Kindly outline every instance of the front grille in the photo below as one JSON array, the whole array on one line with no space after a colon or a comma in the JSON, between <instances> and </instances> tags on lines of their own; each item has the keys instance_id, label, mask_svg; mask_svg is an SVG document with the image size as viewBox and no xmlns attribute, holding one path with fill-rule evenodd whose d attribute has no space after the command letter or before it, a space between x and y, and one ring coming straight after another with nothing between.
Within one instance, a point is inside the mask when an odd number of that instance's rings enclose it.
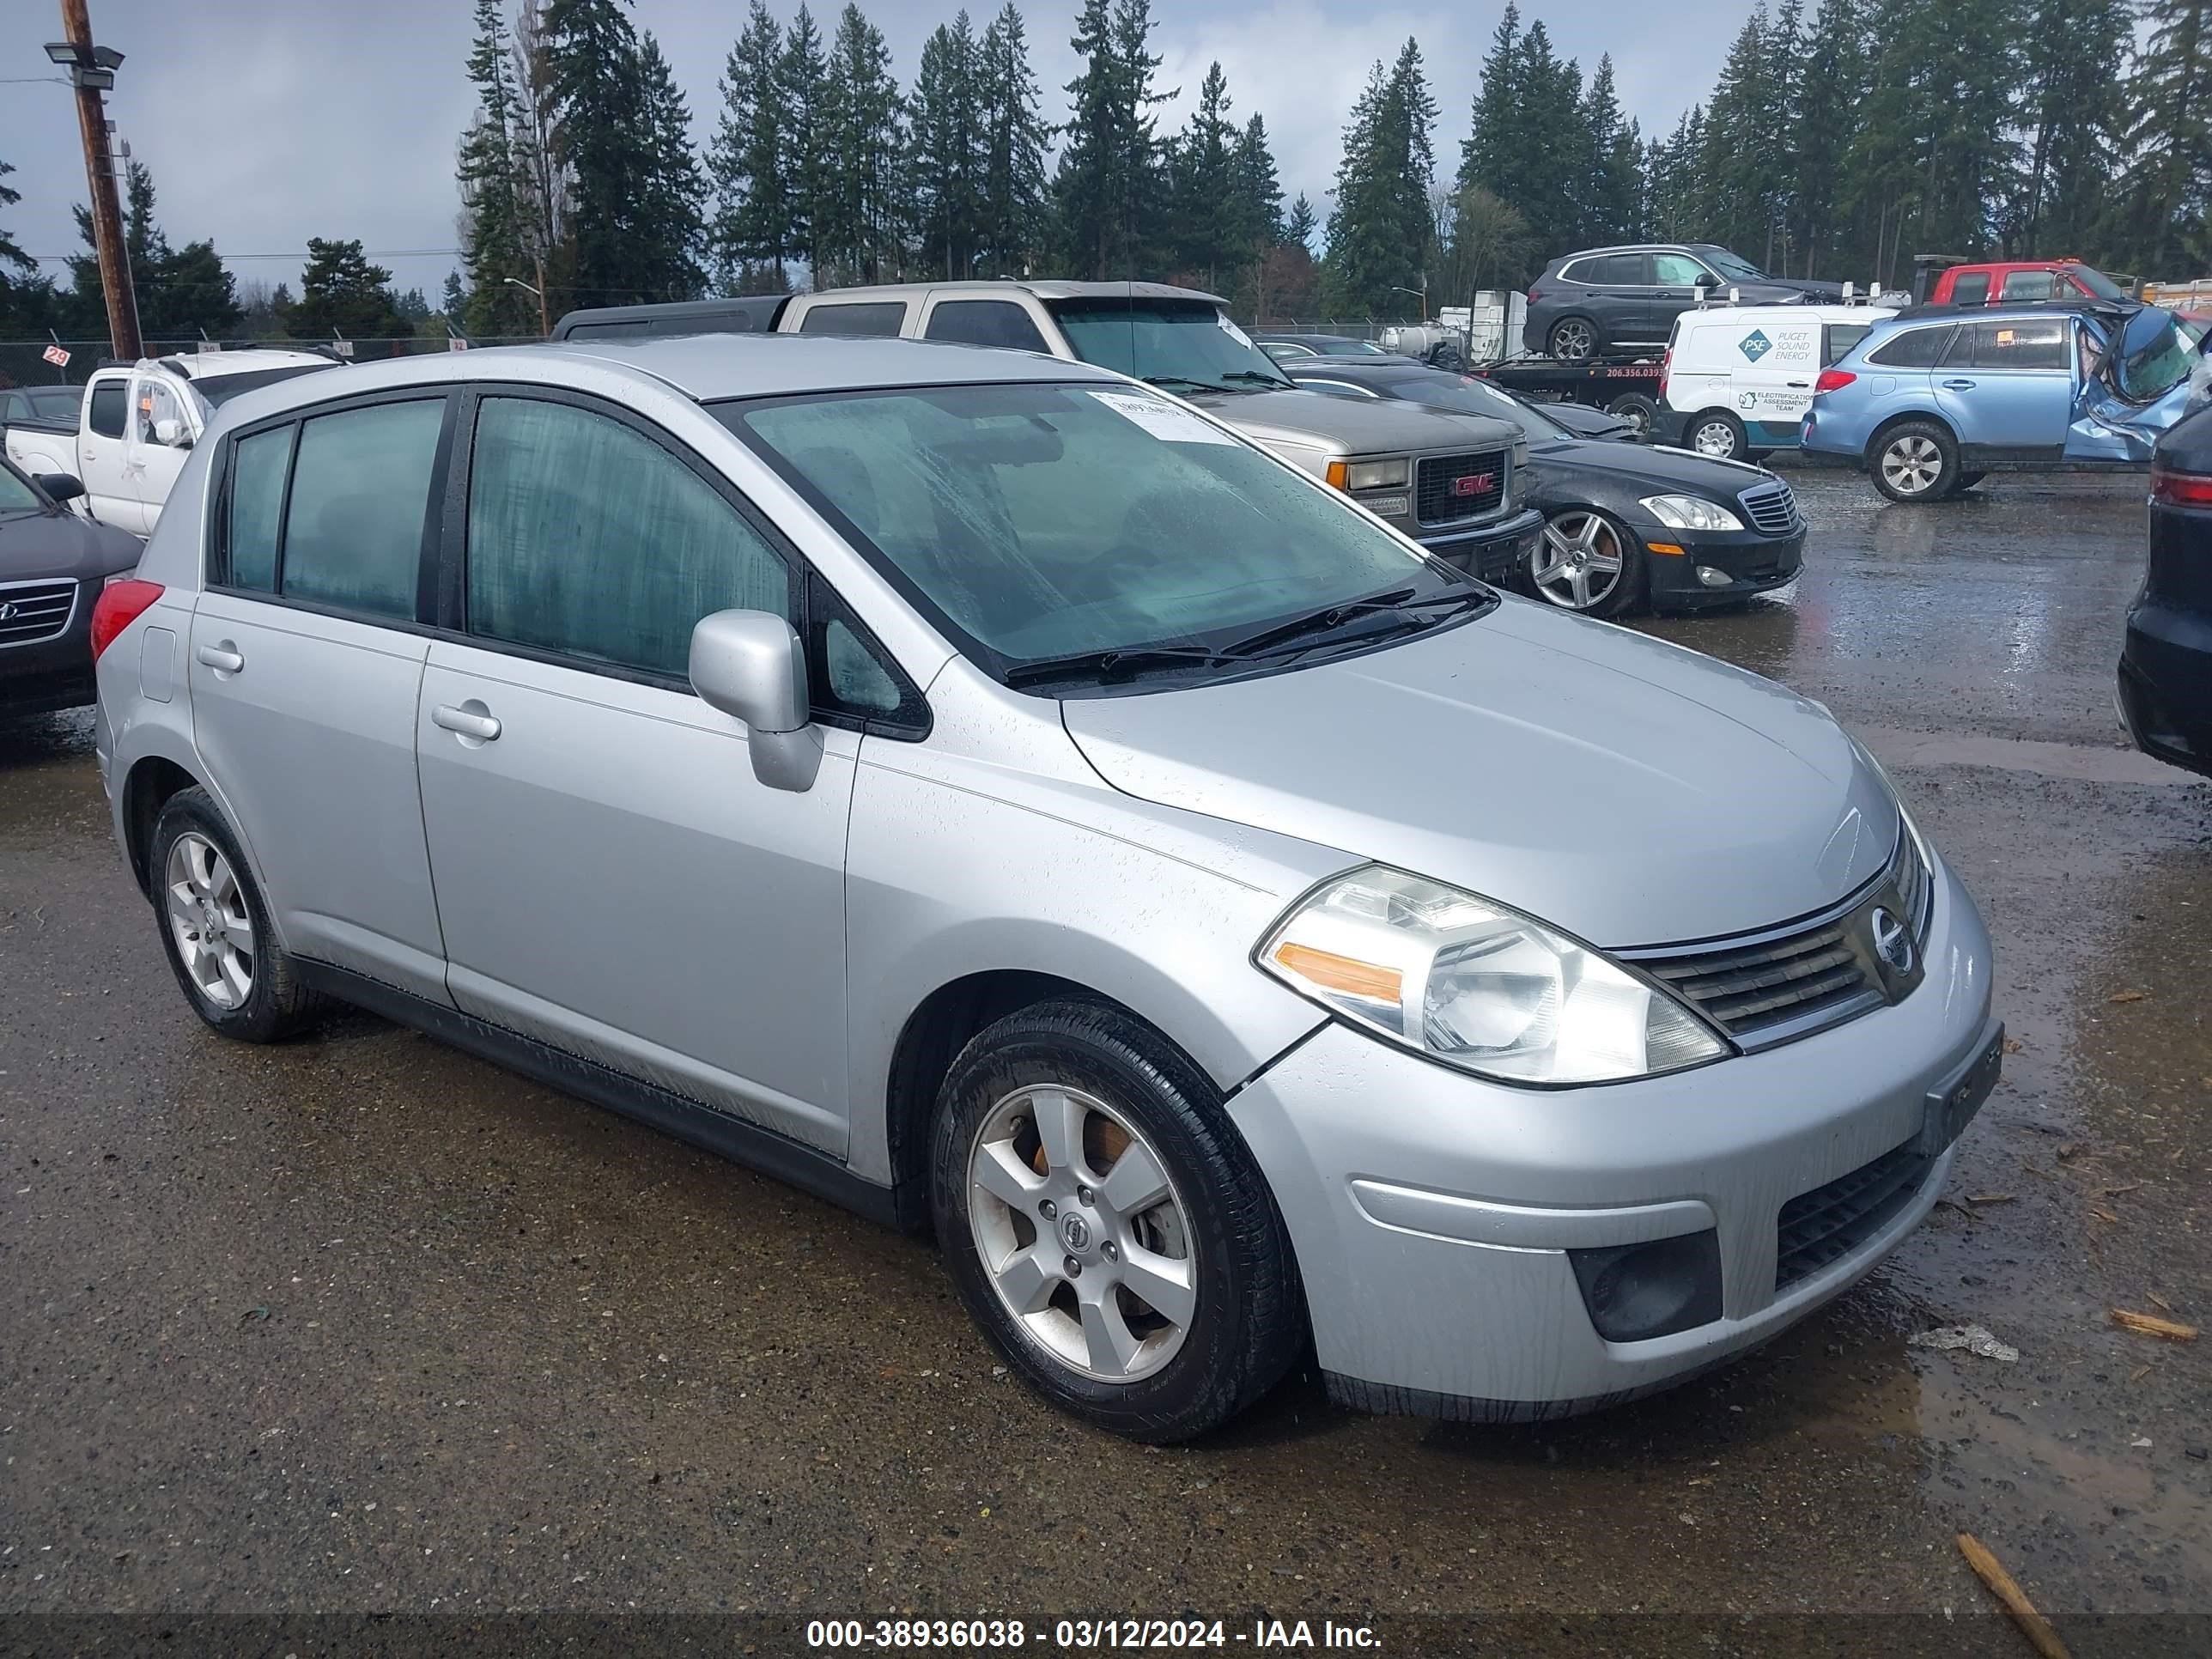
<instances>
[{"instance_id":1,"label":"front grille","mask_svg":"<svg viewBox=\"0 0 2212 1659\"><path fill-rule=\"evenodd\" d=\"M1796 527L1799 518L1792 493L1787 483L1778 479L1745 489L1738 498L1749 515L1754 528L1769 536L1785 534Z\"/></svg>"},{"instance_id":2,"label":"front grille","mask_svg":"<svg viewBox=\"0 0 2212 1659\"><path fill-rule=\"evenodd\" d=\"M1497 510L1504 501L1510 455L1506 451L1497 451L1422 459L1417 465L1416 516L1423 526L1444 525L1477 518Z\"/></svg>"},{"instance_id":3,"label":"front grille","mask_svg":"<svg viewBox=\"0 0 2212 1659\"><path fill-rule=\"evenodd\" d=\"M36 643L58 637L67 629L73 617L79 585L74 578L0 585L0 647Z\"/></svg>"},{"instance_id":4,"label":"front grille","mask_svg":"<svg viewBox=\"0 0 2212 1659\"><path fill-rule=\"evenodd\" d=\"M1622 951L1620 955L1662 982L1730 1037L1752 1048L1805 1035L1883 1006L1891 997L1872 954L1866 919L1871 908L1894 892L1917 941L1925 934L1931 900L1930 878L1911 834L1902 832L1888 868L1841 905L1796 926L1692 947Z\"/></svg>"},{"instance_id":5,"label":"front grille","mask_svg":"<svg viewBox=\"0 0 2212 1659\"><path fill-rule=\"evenodd\" d=\"M1909 1141L1846 1175L1790 1200L1779 1212L1775 1287L1778 1292L1850 1254L1878 1232L1907 1205L1925 1180L1932 1162Z\"/></svg>"}]
</instances>

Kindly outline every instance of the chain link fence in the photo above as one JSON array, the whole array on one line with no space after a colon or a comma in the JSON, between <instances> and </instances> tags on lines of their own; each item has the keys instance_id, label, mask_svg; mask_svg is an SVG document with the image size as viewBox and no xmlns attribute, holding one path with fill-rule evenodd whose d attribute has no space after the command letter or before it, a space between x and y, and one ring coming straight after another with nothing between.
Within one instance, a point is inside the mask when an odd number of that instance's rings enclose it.
<instances>
[{"instance_id":1,"label":"chain link fence","mask_svg":"<svg viewBox=\"0 0 2212 1659\"><path fill-rule=\"evenodd\" d=\"M0 388L84 383L94 372L111 359L111 343L106 339L42 339L0 341ZM214 343L199 338L149 338L143 343L148 358L205 351L258 349L300 350L325 345L350 346L351 361L362 362L400 356L444 352L455 348L443 335L359 340L345 343L287 338ZM538 342L538 336L472 339L466 343L471 349ZM70 355L66 365L56 366L44 355L57 343Z\"/></svg>"}]
</instances>

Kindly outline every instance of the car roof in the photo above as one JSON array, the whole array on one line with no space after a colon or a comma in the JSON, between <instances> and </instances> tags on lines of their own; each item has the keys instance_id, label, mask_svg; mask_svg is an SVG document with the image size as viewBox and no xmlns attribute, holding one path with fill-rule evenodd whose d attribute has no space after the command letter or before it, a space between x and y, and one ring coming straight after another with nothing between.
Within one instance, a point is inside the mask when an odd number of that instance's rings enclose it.
<instances>
[{"instance_id":1,"label":"car roof","mask_svg":"<svg viewBox=\"0 0 2212 1659\"><path fill-rule=\"evenodd\" d=\"M343 377L302 376L245 395L232 406L240 419L258 419L289 408L390 387L504 380L562 384L610 369L642 383L673 389L696 401L905 386L1030 381L1120 383L1121 376L1078 362L966 344L818 335L703 333L480 349L465 353L433 353L361 365Z\"/></svg>"},{"instance_id":2,"label":"car roof","mask_svg":"<svg viewBox=\"0 0 2212 1659\"><path fill-rule=\"evenodd\" d=\"M181 368L188 380L200 381L235 374L281 368L327 363L331 360L322 353L279 349L247 349L234 350L206 350L167 355L148 362Z\"/></svg>"}]
</instances>

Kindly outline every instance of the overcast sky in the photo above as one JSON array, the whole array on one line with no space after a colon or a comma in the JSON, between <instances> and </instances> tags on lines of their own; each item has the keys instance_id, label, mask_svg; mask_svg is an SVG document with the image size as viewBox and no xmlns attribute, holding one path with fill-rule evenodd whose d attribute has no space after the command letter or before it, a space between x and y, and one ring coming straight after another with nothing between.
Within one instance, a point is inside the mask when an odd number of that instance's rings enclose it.
<instances>
[{"instance_id":1,"label":"overcast sky","mask_svg":"<svg viewBox=\"0 0 2212 1659\"><path fill-rule=\"evenodd\" d=\"M421 286L432 300L457 258L453 152L474 103L463 71L472 4L464 0L91 0L94 39L126 53L109 113L157 184L159 218L173 243L210 236L241 280L296 281L307 237L360 238L403 287ZM1442 115L1437 145L1440 173L1455 167L1480 59L1502 6L1358 5L1337 0L1156 0L1161 87L1188 94L1160 112L1163 131L1180 125L1211 60L1222 61L1239 123L1255 108L1265 116L1288 197L1304 189L1325 219L1343 120L1375 58L1393 57L1408 34L1419 38ZM1523 0L1523 17L1544 19L1559 52L1592 68L1601 52L1613 53L1624 106L1650 131L1704 97L1753 0L1708 0L1696 10L1601 0ZM15 80L52 73L41 46L60 33L56 0L0 0L0 153L24 199L2 221L27 252L60 256L78 247L69 207L86 196L74 103L65 85ZM744 9L738 0L635 0L635 21L659 35L704 139L719 102L716 81ZM1026 0L1023 6L1049 120L1062 117L1076 0ZM901 83L909 85L924 36L957 7L954 0L873 0L863 8L886 33ZM815 0L827 32L836 0ZM975 0L978 29L998 0ZM787 19L797 0L769 0Z\"/></svg>"}]
</instances>

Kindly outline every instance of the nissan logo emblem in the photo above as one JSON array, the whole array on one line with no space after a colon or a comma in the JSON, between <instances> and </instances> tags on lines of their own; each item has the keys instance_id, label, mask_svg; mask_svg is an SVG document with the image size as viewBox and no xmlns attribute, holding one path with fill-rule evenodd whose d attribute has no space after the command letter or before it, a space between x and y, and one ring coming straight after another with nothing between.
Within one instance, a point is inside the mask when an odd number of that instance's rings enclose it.
<instances>
[{"instance_id":1,"label":"nissan logo emblem","mask_svg":"<svg viewBox=\"0 0 2212 1659\"><path fill-rule=\"evenodd\" d=\"M1068 1214L1062 1218L1061 1234L1067 1249L1072 1252L1080 1253L1086 1249L1091 1240L1091 1231L1089 1224L1080 1215Z\"/></svg>"},{"instance_id":2,"label":"nissan logo emblem","mask_svg":"<svg viewBox=\"0 0 2212 1659\"><path fill-rule=\"evenodd\" d=\"M1912 971L1915 956L1914 943L1907 926L1886 908L1877 907L1872 911L1869 920L1875 950L1883 963L1897 975L1908 975Z\"/></svg>"}]
</instances>

